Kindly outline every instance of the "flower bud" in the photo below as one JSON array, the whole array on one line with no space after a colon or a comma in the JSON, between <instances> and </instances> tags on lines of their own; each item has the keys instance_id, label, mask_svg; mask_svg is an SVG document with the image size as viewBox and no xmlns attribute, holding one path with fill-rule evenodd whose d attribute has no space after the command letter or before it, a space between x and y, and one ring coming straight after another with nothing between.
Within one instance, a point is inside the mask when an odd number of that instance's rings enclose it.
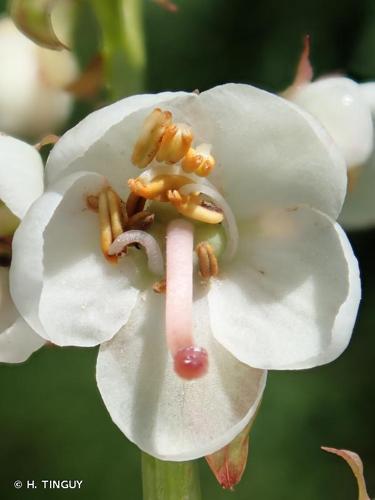
<instances>
[{"instance_id":1,"label":"flower bud","mask_svg":"<svg viewBox=\"0 0 375 500\"><path fill-rule=\"evenodd\" d=\"M235 485L237 485L241 479L246 466L248 454L249 440L249 435L255 416L253 418L243 431L235 437L233 441L226 446L214 453L205 457L207 462L219 483L223 488L233 490Z\"/></svg>"},{"instance_id":2,"label":"flower bud","mask_svg":"<svg viewBox=\"0 0 375 500\"><path fill-rule=\"evenodd\" d=\"M77 62L72 54L66 50L56 51L42 48L32 42L18 30L9 18L2 18L0 22L0 58L2 66L0 76L0 130L9 134L37 138L56 130L62 125L68 117L72 107L73 99L63 88L76 79L78 72Z\"/></svg>"}]
</instances>

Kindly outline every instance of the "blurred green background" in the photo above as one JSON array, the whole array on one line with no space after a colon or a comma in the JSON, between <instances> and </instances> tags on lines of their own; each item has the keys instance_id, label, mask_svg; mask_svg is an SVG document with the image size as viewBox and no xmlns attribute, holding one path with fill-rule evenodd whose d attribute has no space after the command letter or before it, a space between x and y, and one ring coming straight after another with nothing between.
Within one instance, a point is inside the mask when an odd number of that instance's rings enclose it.
<instances>
[{"instance_id":1,"label":"blurred green background","mask_svg":"<svg viewBox=\"0 0 375 500\"><path fill-rule=\"evenodd\" d=\"M149 63L146 90L155 91L170 89L203 90L227 81L245 82L273 91L280 91L291 82L301 48L303 34L312 35L312 59L316 75L340 70L360 81L375 80L375 0L316 0L307 2L262 0L179 0L179 13L172 14L145 0L146 32ZM339 458L320 452L320 444L356 450L364 460L369 493L375 497L374 353L375 349L375 266L374 259L375 231L350 235L360 262L364 285L363 299L355 332L350 347L339 360L327 366L307 371L271 373L262 406L251 436L250 458L243 480L234 493L221 491L202 459L200 469L204 499L271 500L353 500L357 498L355 482L347 465ZM99 395L94 378L96 349L71 349L45 348L21 366L0 366L0 498L5 500L22 499L141 500L140 453L112 423ZM81 490L15 490L12 483L17 479L81 479L84 483ZM78 39L82 62L87 61L92 53L92 23L86 15L80 22ZM72 119L72 124L88 110L89 104L80 104ZM4 10L5 2L0 0L0 9Z\"/></svg>"}]
</instances>

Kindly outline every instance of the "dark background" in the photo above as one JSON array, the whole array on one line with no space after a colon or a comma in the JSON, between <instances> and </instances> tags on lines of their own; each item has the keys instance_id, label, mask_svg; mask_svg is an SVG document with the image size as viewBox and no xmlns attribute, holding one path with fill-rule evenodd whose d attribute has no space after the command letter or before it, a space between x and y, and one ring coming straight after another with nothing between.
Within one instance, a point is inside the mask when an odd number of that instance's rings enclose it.
<instances>
[{"instance_id":1,"label":"dark background","mask_svg":"<svg viewBox=\"0 0 375 500\"><path fill-rule=\"evenodd\" d=\"M146 0L146 32L149 63L147 90L154 91L169 89L203 90L227 81L245 82L273 91L280 91L291 82L301 48L303 34L312 35L312 60L316 75L341 71L360 81L375 80L375 2L371 0L338 0L283 1L261 0L180 0L178 14L169 13ZM369 493L375 496L374 353L375 293L374 232L349 234L359 259L364 283L363 298L358 322L350 346L341 358L327 366L307 371L270 373L264 400L251 436L250 456L246 473L235 493L221 491L203 460L200 464L203 499L272 500L353 500L357 498L356 485L348 466L338 458L320 451L320 444L358 451L364 461ZM0 366L0 498L5 500L22 499L141 500L140 456L138 451L112 423L99 395L94 378L96 349L74 349L44 348L21 366ZM79 479L85 482L81 490L15 490L12 483L17 479ZM78 42L83 62L90 57L92 29L90 18L86 15L80 22ZM82 103L73 115L72 124L90 107ZM0 0L0 9L6 3Z\"/></svg>"}]
</instances>

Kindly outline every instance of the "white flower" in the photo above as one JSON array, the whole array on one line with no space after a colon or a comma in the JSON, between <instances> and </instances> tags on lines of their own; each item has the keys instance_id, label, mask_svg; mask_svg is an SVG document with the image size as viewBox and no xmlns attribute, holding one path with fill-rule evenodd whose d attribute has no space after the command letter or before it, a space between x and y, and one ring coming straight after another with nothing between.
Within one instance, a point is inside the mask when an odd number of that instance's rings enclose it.
<instances>
[{"instance_id":1,"label":"white flower","mask_svg":"<svg viewBox=\"0 0 375 500\"><path fill-rule=\"evenodd\" d=\"M41 159L37 151L32 147L16 139L0 135L0 245L2 250L10 257L11 242L9 237L14 231L15 227L24 216L31 203L43 193L43 167ZM29 326L19 315L13 303L9 293L9 267L3 264L0 268L0 362L21 362L25 360L36 350L43 345L45 341L33 332Z\"/></svg>"},{"instance_id":2,"label":"white flower","mask_svg":"<svg viewBox=\"0 0 375 500\"><path fill-rule=\"evenodd\" d=\"M375 226L375 201L374 197L375 181L375 146L373 148L370 156L364 164L349 171L349 176L352 180L340 217L340 221L346 228L355 230L369 228ZM371 110L373 125L375 120L375 83L370 82L358 85L363 98L369 106Z\"/></svg>"},{"instance_id":3,"label":"white flower","mask_svg":"<svg viewBox=\"0 0 375 500\"><path fill-rule=\"evenodd\" d=\"M169 93L131 97L96 112L65 134L53 149L46 167L48 185L45 194L34 204L15 234L11 279L12 296L25 319L43 337L59 345L92 346L106 341L99 351L97 378L102 397L115 423L140 448L157 457L173 460L185 460L207 455L226 445L246 426L258 406L266 378L262 369L306 368L329 362L340 354L349 342L360 298L360 288L357 264L346 236L334 221L340 211L346 191L346 166L340 154L324 130L312 118L284 99L245 85L224 85L201 94ZM194 301L192 305L192 231L196 231L197 257L201 278L194 269ZM148 254L131 247L114 263L115 255L132 242L142 243ZM164 288L160 280L165 259L167 275L166 296L153 292ZM192 373L185 366L194 345ZM146 168L136 180L137 169L132 163ZM120 199L126 200L126 214L122 214ZM208 354L208 372L199 378L205 368ZM175 373L195 379L187 382ZM163 257L167 234L167 257Z\"/></svg>"},{"instance_id":4,"label":"white flower","mask_svg":"<svg viewBox=\"0 0 375 500\"><path fill-rule=\"evenodd\" d=\"M324 126L344 155L348 171L348 192L340 219L341 223L348 229L359 229L373 226L375 222L375 209L373 193L375 185L375 152L373 134L373 122L375 114L375 83L359 84L348 78L340 76L327 76L311 82L312 70L309 60L309 51L308 40L306 40L304 50L301 55L294 82L284 93L284 96L310 113Z\"/></svg>"},{"instance_id":5,"label":"white flower","mask_svg":"<svg viewBox=\"0 0 375 500\"><path fill-rule=\"evenodd\" d=\"M73 99L64 89L71 82L76 79L78 71L77 63L73 55L66 50L60 51L55 51L42 48L31 41L18 30L10 18L1 18L0 23L0 60L1 64L0 81L0 130L9 134L38 138L48 133L55 131L64 124L72 109Z\"/></svg>"}]
</instances>

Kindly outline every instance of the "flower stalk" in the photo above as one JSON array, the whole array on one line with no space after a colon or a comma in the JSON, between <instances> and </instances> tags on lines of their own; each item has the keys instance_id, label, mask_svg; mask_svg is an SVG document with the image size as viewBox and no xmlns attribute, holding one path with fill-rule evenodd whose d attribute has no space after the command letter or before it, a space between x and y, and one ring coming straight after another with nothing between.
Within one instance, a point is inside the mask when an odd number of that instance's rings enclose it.
<instances>
[{"instance_id":1,"label":"flower stalk","mask_svg":"<svg viewBox=\"0 0 375 500\"><path fill-rule=\"evenodd\" d=\"M92 4L102 31L102 40L106 79L111 100L116 100L140 92L144 89L144 81L146 61L144 34L142 0L108 0L104 2L100 0L93 0Z\"/></svg>"},{"instance_id":2,"label":"flower stalk","mask_svg":"<svg viewBox=\"0 0 375 500\"><path fill-rule=\"evenodd\" d=\"M195 461L181 462L174 462L162 461L155 458L142 452L142 472L143 494L143 500L201 500L200 484L199 480L198 465Z\"/></svg>"}]
</instances>

